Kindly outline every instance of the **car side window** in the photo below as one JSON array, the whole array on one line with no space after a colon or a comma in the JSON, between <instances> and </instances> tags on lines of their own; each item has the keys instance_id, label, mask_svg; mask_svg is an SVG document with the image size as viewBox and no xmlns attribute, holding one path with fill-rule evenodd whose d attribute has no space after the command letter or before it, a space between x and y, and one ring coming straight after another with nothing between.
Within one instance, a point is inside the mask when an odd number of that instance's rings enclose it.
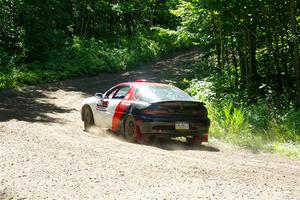
<instances>
[{"instance_id":1,"label":"car side window","mask_svg":"<svg viewBox=\"0 0 300 200\"><path fill-rule=\"evenodd\" d=\"M115 92L112 98L115 99L123 99L128 93L130 89L130 87L128 86L122 86L124 87L120 87L116 93Z\"/></svg>"},{"instance_id":2,"label":"car side window","mask_svg":"<svg viewBox=\"0 0 300 200\"><path fill-rule=\"evenodd\" d=\"M120 88L115 88L109 91L105 94L105 99L112 99L112 98L114 95L119 89Z\"/></svg>"},{"instance_id":3,"label":"car side window","mask_svg":"<svg viewBox=\"0 0 300 200\"><path fill-rule=\"evenodd\" d=\"M130 89L130 86L119 86L121 87L112 88L114 89L110 90L106 93L104 98L107 99L123 99L128 93Z\"/></svg>"}]
</instances>

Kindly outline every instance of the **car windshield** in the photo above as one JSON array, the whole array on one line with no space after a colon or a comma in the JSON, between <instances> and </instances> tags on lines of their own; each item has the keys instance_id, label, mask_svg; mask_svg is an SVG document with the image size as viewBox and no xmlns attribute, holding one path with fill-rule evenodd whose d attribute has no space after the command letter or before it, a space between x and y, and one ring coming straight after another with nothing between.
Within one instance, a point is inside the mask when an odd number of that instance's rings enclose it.
<instances>
[{"instance_id":1,"label":"car windshield","mask_svg":"<svg viewBox=\"0 0 300 200\"><path fill-rule=\"evenodd\" d=\"M163 85L145 85L137 88L135 94L135 98L141 101L147 102L166 101L186 101L193 100L190 96L178 88L173 86Z\"/></svg>"}]
</instances>

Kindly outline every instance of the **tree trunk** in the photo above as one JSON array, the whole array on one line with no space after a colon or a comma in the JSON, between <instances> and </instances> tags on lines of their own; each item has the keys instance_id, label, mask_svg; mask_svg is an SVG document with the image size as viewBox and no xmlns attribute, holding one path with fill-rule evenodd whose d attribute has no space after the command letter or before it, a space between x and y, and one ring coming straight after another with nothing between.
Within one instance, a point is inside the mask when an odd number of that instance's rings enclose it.
<instances>
[{"instance_id":1,"label":"tree trunk","mask_svg":"<svg viewBox=\"0 0 300 200\"><path fill-rule=\"evenodd\" d=\"M216 47L217 61L218 71L221 75L222 74L221 63L221 49L219 43L218 44L217 42Z\"/></svg>"},{"instance_id":2,"label":"tree trunk","mask_svg":"<svg viewBox=\"0 0 300 200\"><path fill-rule=\"evenodd\" d=\"M223 74L224 66L224 51L223 38L222 27L221 18L219 18L219 32L220 48L220 56L221 60L220 67L221 74Z\"/></svg>"},{"instance_id":3,"label":"tree trunk","mask_svg":"<svg viewBox=\"0 0 300 200\"><path fill-rule=\"evenodd\" d=\"M293 42L292 40L293 58L293 64L295 69L296 75L296 85L297 97L296 106L300 111L300 73L299 54L299 49L297 40L296 36L297 34L296 27L295 8L295 2L294 0L290 0L289 3L290 20L291 24L292 34Z\"/></svg>"},{"instance_id":4,"label":"tree trunk","mask_svg":"<svg viewBox=\"0 0 300 200\"><path fill-rule=\"evenodd\" d=\"M219 32L220 33L218 29L219 28L218 24L216 25L217 22L216 22L213 14L212 13L213 18L212 16L213 33L213 37L215 41L214 40L216 53L217 59L217 64L218 72L222 77L222 69L221 64L222 66L221 59L221 48L219 40L220 38L220 36ZM217 33L218 30L219 33Z\"/></svg>"},{"instance_id":5,"label":"tree trunk","mask_svg":"<svg viewBox=\"0 0 300 200\"><path fill-rule=\"evenodd\" d=\"M281 47L280 52L281 58L280 62L281 60L281 66L282 64L283 71L285 75L289 74L289 71L287 61L287 56L285 52L285 48L284 45L285 47L284 43L285 44L283 32L281 32L280 37L281 43Z\"/></svg>"},{"instance_id":6,"label":"tree trunk","mask_svg":"<svg viewBox=\"0 0 300 200\"><path fill-rule=\"evenodd\" d=\"M237 51L239 56L240 70L240 88L245 90L247 82L246 77L247 71L246 73L247 65L246 49L245 44L244 35L241 35L237 46Z\"/></svg>"},{"instance_id":7,"label":"tree trunk","mask_svg":"<svg viewBox=\"0 0 300 200\"><path fill-rule=\"evenodd\" d=\"M245 36L246 51L247 63L246 73L247 75L247 88L248 96L253 102L255 99L256 91L259 79L258 81L257 77L256 56L256 27L246 28L244 36Z\"/></svg>"},{"instance_id":8,"label":"tree trunk","mask_svg":"<svg viewBox=\"0 0 300 200\"><path fill-rule=\"evenodd\" d=\"M278 36L276 32L275 33L274 37L275 41L275 47L274 52L275 58L274 58L276 63L275 66L276 66L277 78L277 91L279 98L280 96L280 101L281 101L281 98L283 93L282 76L282 70L280 64L280 56L281 56L279 51ZM281 102L279 102L279 103L283 103Z\"/></svg>"},{"instance_id":9,"label":"tree trunk","mask_svg":"<svg viewBox=\"0 0 300 200\"><path fill-rule=\"evenodd\" d=\"M239 83L238 81L239 79L238 72L238 68L236 56L235 45L234 46L233 35L232 37L232 42L231 40L232 48L232 60L234 68L234 73L235 79L234 77L235 83L235 88L237 91Z\"/></svg>"}]
</instances>

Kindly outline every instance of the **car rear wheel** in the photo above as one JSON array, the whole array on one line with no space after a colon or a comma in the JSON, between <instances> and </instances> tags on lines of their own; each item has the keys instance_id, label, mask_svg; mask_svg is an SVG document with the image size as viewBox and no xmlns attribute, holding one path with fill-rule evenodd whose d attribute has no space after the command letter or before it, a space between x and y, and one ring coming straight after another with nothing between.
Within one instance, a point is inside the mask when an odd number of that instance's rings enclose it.
<instances>
[{"instance_id":1,"label":"car rear wheel","mask_svg":"<svg viewBox=\"0 0 300 200\"><path fill-rule=\"evenodd\" d=\"M84 106L83 113L84 129L86 131L88 131L89 128L94 125L94 120L92 112L90 108L91 107L86 106L85 108Z\"/></svg>"},{"instance_id":2,"label":"car rear wheel","mask_svg":"<svg viewBox=\"0 0 300 200\"><path fill-rule=\"evenodd\" d=\"M131 116L129 116L126 120L124 130L124 136L127 140L131 142L135 142L135 135L136 123L133 117Z\"/></svg>"},{"instance_id":3,"label":"car rear wheel","mask_svg":"<svg viewBox=\"0 0 300 200\"><path fill-rule=\"evenodd\" d=\"M191 137L186 137L186 139L187 143L191 146L201 145L202 143L202 142L199 136L193 136Z\"/></svg>"},{"instance_id":4,"label":"car rear wheel","mask_svg":"<svg viewBox=\"0 0 300 200\"><path fill-rule=\"evenodd\" d=\"M124 131L124 136L129 142L133 142L142 143L142 137L139 128L136 123L135 119L131 116L128 116L125 122Z\"/></svg>"}]
</instances>

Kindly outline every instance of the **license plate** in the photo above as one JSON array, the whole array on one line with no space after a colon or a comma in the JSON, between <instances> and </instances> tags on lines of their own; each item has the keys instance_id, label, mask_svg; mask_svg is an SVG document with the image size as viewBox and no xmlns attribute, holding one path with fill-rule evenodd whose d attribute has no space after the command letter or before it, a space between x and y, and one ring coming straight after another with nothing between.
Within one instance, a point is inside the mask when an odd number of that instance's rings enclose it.
<instances>
[{"instance_id":1,"label":"license plate","mask_svg":"<svg viewBox=\"0 0 300 200\"><path fill-rule=\"evenodd\" d=\"M178 130L185 130L189 129L189 123L187 122L175 122L175 129Z\"/></svg>"}]
</instances>

